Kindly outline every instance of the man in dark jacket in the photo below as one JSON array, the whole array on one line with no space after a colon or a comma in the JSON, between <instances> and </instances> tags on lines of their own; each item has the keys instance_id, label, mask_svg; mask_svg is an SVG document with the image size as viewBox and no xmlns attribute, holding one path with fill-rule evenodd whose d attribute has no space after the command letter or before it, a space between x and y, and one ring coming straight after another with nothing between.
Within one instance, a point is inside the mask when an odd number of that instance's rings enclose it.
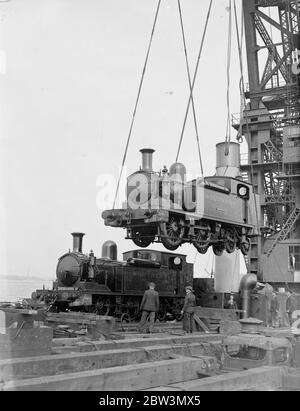
<instances>
[{"instance_id":1,"label":"man in dark jacket","mask_svg":"<svg viewBox=\"0 0 300 411\"><path fill-rule=\"evenodd\" d=\"M181 312L183 315L183 330L189 333L192 333L194 328L194 312L196 304L196 298L194 294L193 295L193 290L191 286L186 286L188 287L185 287L186 292L186 296L184 301L184 305Z\"/></svg>"},{"instance_id":2,"label":"man in dark jacket","mask_svg":"<svg viewBox=\"0 0 300 411\"><path fill-rule=\"evenodd\" d=\"M139 327L141 333L142 332L143 332L145 326L148 319L148 317L150 321L149 328L149 332L152 333L154 328L155 316L156 312L158 312L159 308L159 295L157 291L155 291L155 284L151 282L149 284L149 289L145 291L141 304L140 308L142 312L142 315Z\"/></svg>"},{"instance_id":3,"label":"man in dark jacket","mask_svg":"<svg viewBox=\"0 0 300 411\"><path fill-rule=\"evenodd\" d=\"M294 312L297 308L297 303L296 298L294 293L288 292L288 296L286 302L286 312L288 316L290 325L292 326L293 322L296 320L292 318L293 311Z\"/></svg>"}]
</instances>

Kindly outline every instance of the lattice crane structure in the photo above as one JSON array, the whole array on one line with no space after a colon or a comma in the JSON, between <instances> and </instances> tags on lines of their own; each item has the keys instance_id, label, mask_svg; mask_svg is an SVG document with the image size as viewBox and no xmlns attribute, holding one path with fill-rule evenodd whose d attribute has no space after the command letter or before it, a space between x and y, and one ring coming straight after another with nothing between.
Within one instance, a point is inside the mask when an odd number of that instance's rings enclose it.
<instances>
[{"instance_id":1,"label":"lattice crane structure","mask_svg":"<svg viewBox=\"0 0 300 411\"><path fill-rule=\"evenodd\" d=\"M250 256L248 262L250 271L258 275L259 280L274 283L300 283L300 140L299 62L300 58L300 1L277 0L243 0L243 4L249 85L245 87L246 102L242 117L238 120L234 119L234 126L242 131L248 145L248 158L241 166L242 173L254 186L259 199L256 212L262 235L252 241Z\"/></svg>"}]
</instances>

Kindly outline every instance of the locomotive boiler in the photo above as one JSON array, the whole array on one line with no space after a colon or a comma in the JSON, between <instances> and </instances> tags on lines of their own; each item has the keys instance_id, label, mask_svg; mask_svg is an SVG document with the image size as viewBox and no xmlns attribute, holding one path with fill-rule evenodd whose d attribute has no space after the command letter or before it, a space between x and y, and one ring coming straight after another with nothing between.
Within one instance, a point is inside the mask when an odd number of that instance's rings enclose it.
<instances>
[{"instance_id":1,"label":"locomotive boiler","mask_svg":"<svg viewBox=\"0 0 300 411\"><path fill-rule=\"evenodd\" d=\"M185 255L151 250L138 249L123 253L123 261L117 261L117 247L114 242L108 241L103 244L102 251L102 257L97 258L92 251L88 254L84 254L82 250L83 233L72 233L73 239L73 249L59 258L56 273L56 279L51 290L37 290L35 297L50 304L52 311L64 311L69 310L95 312L99 314L120 317L125 314L131 319L137 319L139 315L139 308L144 292L148 287L148 282L154 282L160 297L160 310L157 317L163 320L169 312L175 318L179 316L185 294L185 285L193 285L193 264L187 263Z\"/></svg>"},{"instance_id":2,"label":"locomotive boiler","mask_svg":"<svg viewBox=\"0 0 300 411\"><path fill-rule=\"evenodd\" d=\"M161 242L167 250L174 251L184 243L192 243L200 254L205 254L211 245L216 255L221 256L225 249L228 253L233 253L237 247L245 255L249 252L252 237L257 236L255 208L255 198L252 185L237 178L222 176L213 176L186 181L186 167L180 163L176 163L171 166L169 172L165 166L160 172L154 172L152 168L153 149L142 149L142 165L140 170L129 176L127 180L127 199L124 208L107 210L101 214L106 226L125 228L127 232L126 238L131 239L137 246L145 248L154 242Z\"/></svg>"}]
</instances>

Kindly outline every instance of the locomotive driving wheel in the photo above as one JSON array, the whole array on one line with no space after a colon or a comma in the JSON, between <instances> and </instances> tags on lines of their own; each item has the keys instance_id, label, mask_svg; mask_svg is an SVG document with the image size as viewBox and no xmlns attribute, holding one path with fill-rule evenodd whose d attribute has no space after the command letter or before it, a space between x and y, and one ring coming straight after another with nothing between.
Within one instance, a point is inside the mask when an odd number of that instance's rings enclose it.
<instances>
[{"instance_id":1,"label":"locomotive driving wheel","mask_svg":"<svg viewBox=\"0 0 300 411\"><path fill-rule=\"evenodd\" d=\"M200 254L205 254L207 251L210 245L209 238L209 228L207 225L207 230L205 229L201 229L195 228L196 234L194 239L193 240L193 244L194 246Z\"/></svg>"},{"instance_id":2,"label":"locomotive driving wheel","mask_svg":"<svg viewBox=\"0 0 300 411\"><path fill-rule=\"evenodd\" d=\"M250 249L251 243L249 238L247 237L246 236L246 241L241 242L240 245L240 249L243 255L247 255Z\"/></svg>"},{"instance_id":3,"label":"locomotive driving wheel","mask_svg":"<svg viewBox=\"0 0 300 411\"><path fill-rule=\"evenodd\" d=\"M155 235L147 233L145 233L140 230L136 229L132 229L132 234L131 232L132 237L132 241L139 247L144 248L148 247L151 243L153 243L155 239Z\"/></svg>"},{"instance_id":4,"label":"locomotive driving wheel","mask_svg":"<svg viewBox=\"0 0 300 411\"><path fill-rule=\"evenodd\" d=\"M230 254L234 252L236 248L236 244L234 232L233 230L227 230L225 234L225 250Z\"/></svg>"},{"instance_id":5,"label":"locomotive driving wheel","mask_svg":"<svg viewBox=\"0 0 300 411\"><path fill-rule=\"evenodd\" d=\"M223 254L225 247L224 243L223 242L219 242L214 244L213 245L213 251L216 256L221 256Z\"/></svg>"},{"instance_id":6,"label":"locomotive driving wheel","mask_svg":"<svg viewBox=\"0 0 300 411\"><path fill-rule=\"evenodd\" d=\"M161 234L161 241L165 248L169 250L174 251L181 245L183 240L185 229L184 224L184 220L179 217L175 216L171 216L168 222L160 224Z\"/></svg>"},{"instance_id":7,"label":"locomotive driving wheel","mask_svg":"<svg viewBox=\"0 0 300 411\"><path fill-rule=\"evenodd\" d=\"M131 323L131 318L129 314L127 313L123 313L121 316L120 320L121 326L122 331L128 331L128 328L130 328L126 326Z\"/></svg>"}]
</instances>

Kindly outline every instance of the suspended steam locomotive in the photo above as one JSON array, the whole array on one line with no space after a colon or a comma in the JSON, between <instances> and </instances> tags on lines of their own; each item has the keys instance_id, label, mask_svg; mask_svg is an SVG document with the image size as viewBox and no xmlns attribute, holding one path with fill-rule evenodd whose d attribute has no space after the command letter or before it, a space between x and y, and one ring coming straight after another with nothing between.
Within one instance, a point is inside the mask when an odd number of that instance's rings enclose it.
<instances>
[{"instance_id":1,"label":"suspended steam locomotive","mask_svg":"<svg viewBox=\"0 0 300 411\"><path fill-rule=\"evenodd\" d=\"M153 149L142 149L142 168L127 178L127 201L122 209L105 210L102 214L106 226L122 227L127 230L127 238L131 239L139 247L147 247L154 242L161 242L166 249L173 251L185 243L192 243L200 254L205 254L211 245L216 255L220 256L224 250L231 254L237 247L245 255L249 252L252 237L258 235L255 231L255 200L252 185L236 178L216 176L195 179L186 183L186 170L184 164L176 163L171 166L169 171L165 168L160 172L153 172L152 167Z\"/></svg>"},{"instance_id":2,"label":"suspended steam locomotive","mask_svg":"<svg viewBox=\"0 0 300 411\"><path fill-rule=\"evenodd\" d=\"M99 314L120 317L125 314L134 320L138 317L141 300L149 282L155 282L157 290L160 296L160 311L158 315L161 320L169 313L176 318L180 313L185 294L184 290L185 286L193 284L193 264L187 263L185 255L149 250L134 250L123 253L123 261L117 261L117 248L114 242L108 241L103 245L101 258L96 258L92 251L87 255L82 252L82 245L83 233L72 233L73 239L73 250L60 257L57 265L56 278L52 290L36 290L34 299L43 300L51 306L52 311L64 311L69 310L95 312Z\"/></svg>"}]
</instances>

